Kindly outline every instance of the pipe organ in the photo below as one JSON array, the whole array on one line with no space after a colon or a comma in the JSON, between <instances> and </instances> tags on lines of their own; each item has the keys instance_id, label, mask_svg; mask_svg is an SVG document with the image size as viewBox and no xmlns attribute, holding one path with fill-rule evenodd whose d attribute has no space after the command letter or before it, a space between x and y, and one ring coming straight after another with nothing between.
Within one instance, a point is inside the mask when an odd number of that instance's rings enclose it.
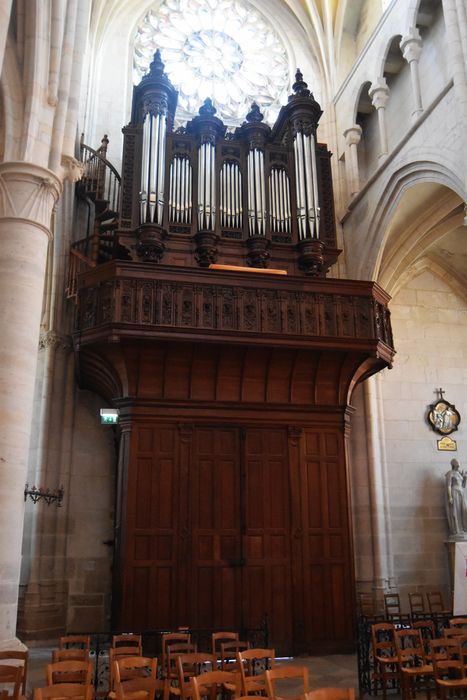
<instances>
[{"instance_id":1,"label":"pipe organ","mask_svg":"<svg viewBox=\"0 0 467 700\"><path fill-rule=\"evenodd\" d=\"M267 616L271 645L282 654L350 651L354 644L354 583L346 443L353 411L349 406L354 385L392 363L393 351L387 295L375 283L324 277L337 256L329 151L315 137L321 110L298 71L290 98L271 128L255 103L237 130L228 132L209 98L184 128L173 128L177 97L157 52L150 70L134 90L131 123L125 127L120 206L113 258L91 265L79 278L75 342L81 386L95 391L119 411L119 445L112 623L114 629L258 629ZM269 269L269 274L245 274L245 266ZM102 243L109 242L108 222L103 219Z\"/></svg>"},{"instance_id":2,"label":"pipe organ","mask_svg":"<svg viewBox=\"0 0 467 700\"><path fill-rule=\"evenodd\" d=\"M160 54L156 52L150 71L135 89L131 122L124 130L124 141L120 243L129 258L172 264L206 267L215 262L256 267L268 266L285 269L292 274L302 273L323 278L337 257L330 160L326 146L317 142L316 133L321 110L298 70L291 95L272 128L264 122L258 106L254 103L241 126L228 132L210 99L206 100L195 117L182 128L173 129L178 94L165 74Z\"/></svg>"}]
</instances>

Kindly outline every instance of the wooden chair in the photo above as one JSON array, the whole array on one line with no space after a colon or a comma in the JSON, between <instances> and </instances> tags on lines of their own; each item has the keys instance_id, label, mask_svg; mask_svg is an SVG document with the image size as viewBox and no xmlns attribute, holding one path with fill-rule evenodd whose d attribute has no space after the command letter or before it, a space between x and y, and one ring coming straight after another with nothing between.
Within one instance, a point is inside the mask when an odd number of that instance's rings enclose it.
<instances>
[{"instance_id":1,"label":"wooden chair","mask_svg":"<svg viewBox=\"0 0 467 700\"><path fill-rule=\"evenodd\" d=\"M119 683L138 678L148 678L157 679L157 658L144 657L136 655L137 656L119 657L114 662L114 673L115 683Z\"/></svg>"},{"instance_id":2,"label":"wooden chair","mask_svg":"<svg viewBox=\"0 0 467 700\"><path fill-rule=\"evenodd\" d=\"M225 691L231 692L235 698L239 696L240 692L240 674L236 672L221 671L217 670L192 677L192 691L194 700L201 700L202 697L208 697L212 700L216 700L218 692L226 693Z\"/></svg>"},{"instance_id":3,"label":"wooden chair","mask_svg":"<svg viewBox=\"0 0 467 700\"><path fill-rule=\"evenodd\" d=\"M428 605L428 609L431 615L452 615L452 610L447 609L445 606L441 591L432 591L430 592L426 592L426 596Z\"/></svg>"},{"instance_id":4,"label":"wooden chair","mask_svg":"<svg viewBox=\"0 0 467 700\"><path fill-rule=\"evenodd\" d=\"M176 658L177 665L178 685L180 695L182 700L186 700L193 695L192 685L191 681L194 676L199 676L209 671L213 671L217 670L217 656L215 655L202 652L195 652L197 653L178 654Z\"/></svg>"},{"instance_id":5,"label":"wooden chair","mask_svg":"<svg viewBox=\"0 0 467 700\"><path fill-rule=\"evenodd\" d=\"M384 594L384 601L385 615L388 620L392 622L405 622L409 620L409 615L405 613L402 613L401 609L400 598L398 593L392 593L388 594Z\"/></svg>"},{"instance_id":6,"label":"wooden chair","mask_svg":"<svg viewBox=\"0 0 467 700\"><path fill-rule=\"evenodd\" d=\"M407 700L414 695L416 689L425 690L428 700L430 697L430 683L433 678L433 666L427 663L423 641L419 630L409 629L400 629L395 631L395 639L399 662L402 682L401 687L403 700Z\"/></svg>"},{"instance_id":7,"label":"wooden chair","mask_svg":"<svg viewBox=\"0 0 467 700\"><path fill-rule=\"evenodd\" d=\"M112 649L127 648L133 648L133 655L142 655L142 638L140 634L126 633L128 634L113 635L112 640Z\"/></svg>"},{"instance_id":8,"label":"wooden chair","mask_svg":"<svg viewBox=\"0 0 467 700\"><path fill-rule=\"evenodd\" d=\"M14 664L22 669L22 673L21 694L26 695L27 672L28 670L28 651L14 650L2 650L0 653L0 664L5 660L19 662Z\"/></svg>"},{"instance_id":9,"label":"wooden chair","mask_svg":"<svg viewBox=\"0 0 467 700\"><path fill-rule=\"evenodd\" d=\"M67 635L59 638L59 649L67 649L71 648L82 649L90 649L90 635Z\"/></svg>"},{"instance_id":10,"label":"wooden chair","mask_svg":"<svg viewBox=\"0 0 467 700\"><path fill-rule=\"evenodd\" d=\"M277 691L277 683L287 682L289 685L291 681L295 682L300 681L303 687L299 694L309 693L309 674L307 666L299 666L286 665L282 666L275 666L275 668L265 672L266 689L269 698L277 698L281 697Z\"/></svg>"},{"instance_id":11,"label":"wooden chair","mask_svg":"<svg viewBox=\"0 0 467 700\"><path fill-rule=\"evenodd\" d=\"M304 695L305 700L355 700L355 688L345 688L323 687L307 693Z\"/></svg>"},{"instance_id":12,"label":"wooden chair","mask_svg":"<svg viewBox=\"0 0 467 700\"><path fill-rule=\"evenodd\" d=\"M445 637L443 638L431 640L430 645L432 662L434 667L436 665L437 661L450 659L459 660L462 653L459 641L460 637Z\"/></svg>"},{"instance_id":13,"label":"wooden chair","mask_svg":"<svg viewBox=\"0 0 467 700\"><path fill-rule=\"evenodd\" d=\"M467 633L467 618L465 617L458 617L454 618L449 619L449 627L452 628L462 628L464 633Z\"/></svg>"},{"instance_id":14,"label":"wooden chair","mask_svg":"<svg viewBox=\"0 0 467 700\"><path fill-rule=\"evenodd\" d=\"M357 606L358 614L364 617L368 617L372 618L376 617L378 613L376 604L374 594L369 592L359 592L357 595Z\"/></svg>"},{"instance_id":15,"label":"wooden chair","mask_svg":"<svg viewBox=\"0 0 467 700\"><path fill-rule=\"evenodd\" d=\"M465 636L465 631L463 628L459 627L446 627L443 631L443 636L446 638L456 637L460 637Z\"/></svg>"},{"instance_id":16,"label":"wooden chair","mask_svg":"<svg viewBox=\"0 0 467 700\"><path fill-rule=\"evenodd\" d=\"M381 685L383 700L385 700L388 687L388 682L392 681L393 688L399 683L400 679L399 658L396 647L394 636L395 628L392 623L384 622L371 625L372 651L375 662L375 669L373 675L376 693L379 685Z\"/></svg>"},{"instance_id":17,"label":"wooden chair","mask_svg":"<svg viewBox=\"0 0 467 700\"><path fill-rule=\"evenodd\" d=\"M52 685L64 683L73 684L82 684L86 685L91 684L93 667L90 661L80 661L72 660L70 661L63 661L47 664L46 669L46 677L48 685Z\"/></svg>"},{"instance_id":18,"label":"wooden chair","mask_svg":"<svg viewBox=\"0 0 467 700\"><path fill-rule=\"evenodd\" d=\"M23 667L20 665L4 664L0 664L0 686L9 700L19 700L23 679Z\"/></svg>"},{"instance_id":19,"label":"wooden chair","mask_svg":"<svg viewBox=\"0 0 467 700\"><path fill-rule=\"evenodd\" d=\"M217 656L219 659L221 648L221 643L235 641L239 640L239 632L214 632L211 636L211 640L212 654Z\"/></svg>"},{"instance_id":20,"label":"wooden chair","mask_svg":"<svg viewBox=\"0 0 467 700\"><path fill-rule=\"evenodd\" d=\"M89 661L89 650L85 648L82 649L78 648L68 648L64 649L60 648L52 651L52 662L54 663L62 661Z\"/></svg>"},{"instance_id":21,"label":"wooden chair","mask_svg":"<svg viewBox=\"0 0 467 700\"><path fill-rule=\"evenodd\" d=\"M167 675L167 651L169 646L176 644L191 643L191 633L164 633L161 637L162 656L161 657L161 670L163 675Z\"/></svg>"},{"instance_id":22,"label":"wooden chair","mask_svg":"<svg viewBox=\"0 0 467 700\"><path fill-rule=\"evenodd\" d=\"M167 682L159 679L138 677L124 682L116 683L115 687L116 697L117 700L155 700L156 696L164 700L168 700L168 690Z\"/></svg>"},{"instance_id":23,"label":"wooden chair","mask_svg":"<svg viewBox=\"0 0 467 700\"><path fill-rule=\"evenodd\" d=\"M423 644L424 646L426 659L428 663L431 661L431 642L436 636L436 632L434 622L431 620L418 620L412 623L412 628L419 630L421 635Z\"/></svg>"},{"instance_id":24,"label":"wooden chair","mask_svg":"<svg viewBox=\"0 0 467 700\"><path fill-rule=\"evenodd\" d=\"M461 660L448 659L446 660L439 660L436 664L434 670L436 687L442 700L445 700L450 691L454 691L457 698L458 694L460 690L464 690L464 697L467 690L467 679L465 676L464 666Z\"/></svg>"},{"instance_id":25,"label":"wooden chair","mask_svg":"<svg viewBox=\"0 0 467 700\"><path fill-rule=\"evenodd\" d=\"M181 654L191 654L197 652L197 645L189 642L185 642L183 643L171 644L167 646L166 653L166 676L171 683L178 680L177 657Z\"/></svg>"},{"instance_id":26,"label":"wooden chair","mask_svg":"<svg viewBox=\"0 0 467 700\"><path fill-rule=\"evenodd\" d=\"M237 655L240 652L247 651L250 647L249 642L238 640L227 642L221 642L220 666L220 670L224 670L228 671L239 670Z\"/></svg>"},{"instance_id":27,"label":"wooden chair","mask_svg":"<svg viewBox=\"0 0 467 700\"><path fill-rule=\"evenodd\" d=\"M139 651L141 647L135 644L128 646L118 646L114 648L112 646L109 650L109 693L113 693L115 690L115 661L118 659L128 657L141 656L143 652Z\"/></svg>"},{"instance_id":28,"label":"wooden chair","mask_svg":"<svg viewBox=\"0 0 467 700\"><path fill-rule=\"evenodd\" d=\"M94 690L92 685L68 683L63 683L34 689L34 700L51 700L67 698L72 698L75 700L92 700Z\"/></svg>"},{"instance_id":29,"label":"wooden chair","mask_svg":"<svg viewBox=\"0 0 467 700\"><path fill-rule=\"evenodd\" d=\"M425 610L424 599L423 594L418 592L408 593L411 620L415 620L419 617L425 615Z\"/></svg>"},{"instance_id":30,"label":"wooden chair","mask_svg":"<svg viewBox=\"0 0 467 700\"><path fill-rule=\"evenodd\" d=\"M241 680L241 691L244 695L256 693L267 692L266 688L265 671L275 668L275 649L254 648L237 653L237 659Z\"/></svg>"}]
</instances>

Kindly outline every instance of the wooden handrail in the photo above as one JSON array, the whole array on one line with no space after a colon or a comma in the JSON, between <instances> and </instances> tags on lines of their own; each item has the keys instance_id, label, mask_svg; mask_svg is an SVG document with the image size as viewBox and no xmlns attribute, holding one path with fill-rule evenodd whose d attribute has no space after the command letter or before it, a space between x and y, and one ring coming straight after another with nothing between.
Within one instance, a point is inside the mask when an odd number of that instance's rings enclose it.
<instances>
[{"instance_id":1,"label":"wooden handrail","mask_svg":"<svg viewBox=\"0 0 467 700\"><path fill-rule=\"evenodd\" d=\"M109 210L116 213L119 212L120 198L121 177L114 165L107 160L106 156L108 139L106 134L102 140L102 145L96 150L84 143L82 135L80 143L81 160L85 166L85 171L81 181L86 193L93 193L96 199L108 201L108 206Z\"/></svg>"}]
</instances>

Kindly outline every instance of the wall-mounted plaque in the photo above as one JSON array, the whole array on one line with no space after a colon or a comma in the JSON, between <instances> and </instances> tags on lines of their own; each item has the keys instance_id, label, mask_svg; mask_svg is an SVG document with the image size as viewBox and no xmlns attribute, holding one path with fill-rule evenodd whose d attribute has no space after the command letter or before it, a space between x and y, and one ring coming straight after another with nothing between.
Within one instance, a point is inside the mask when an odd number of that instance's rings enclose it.
<instances>
[{"instance_id":1,"label":"wall-mounted plaque","mask_svg":"<svg viewBox=\"0 0 467 700\"><path fill-rule=\"evenodd\" d=\"M437 441L438 450L445 451L457 451L457 442L451 438L446 436Z\"/></svg>"},{"instance_id":2,"label":"wall-mounted plaque","mask_svg":"<svg viewBox=\"0 0 467 700\"><path fill-rule=\"evenodd\" d=\"M439 400L434 404L430 405L430 407L427 418L433 430L443 435L448 435L457 430L461 419L460 415L455 406L445 399L443 397L443 390L438 388L437 392L441 395Z\"/></svg>"}]
</instances>

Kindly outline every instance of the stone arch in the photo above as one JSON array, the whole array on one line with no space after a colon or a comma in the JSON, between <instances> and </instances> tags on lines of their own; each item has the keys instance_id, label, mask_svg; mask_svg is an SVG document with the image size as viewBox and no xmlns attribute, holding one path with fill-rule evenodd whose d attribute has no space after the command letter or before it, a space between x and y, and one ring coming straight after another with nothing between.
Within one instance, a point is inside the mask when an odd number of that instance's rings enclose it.
<instances>
[{"instance_id":1,"label":"stone arch","mask_svg":"<svg viewBox=\"0 0 467 700\"><path fill-rule=\"evenodd\" d=\"M404 61L399 46L402 35L400 34L393 34L387 41L384 48L384 52L380 55L376 62L378 67L376 75L377 78L390 76L398 74L404 65Z\"/></svg>"},{"instance_id":2,"label":"stone arch","mask_svg":"<svg viewBox=\"0 0 467 700\"><path fill-rule=\"evenodd\" d=\"M417 183L427 182L442 185L456 193L461 200L465 199L466 195L461 178L456 173L456 168L452 163L446 162L446 153L431 153L431 160L419 161L409 161L410 154L407 154L407 162L394 172L384 187L384 191L376 199L377 205L371 217L368 228L368 234L358 270L358 278L365 277L377 278L381 256L385 243L385 238L389 223L393 216L405 191Z\"/></svg>"}]
</instances>

